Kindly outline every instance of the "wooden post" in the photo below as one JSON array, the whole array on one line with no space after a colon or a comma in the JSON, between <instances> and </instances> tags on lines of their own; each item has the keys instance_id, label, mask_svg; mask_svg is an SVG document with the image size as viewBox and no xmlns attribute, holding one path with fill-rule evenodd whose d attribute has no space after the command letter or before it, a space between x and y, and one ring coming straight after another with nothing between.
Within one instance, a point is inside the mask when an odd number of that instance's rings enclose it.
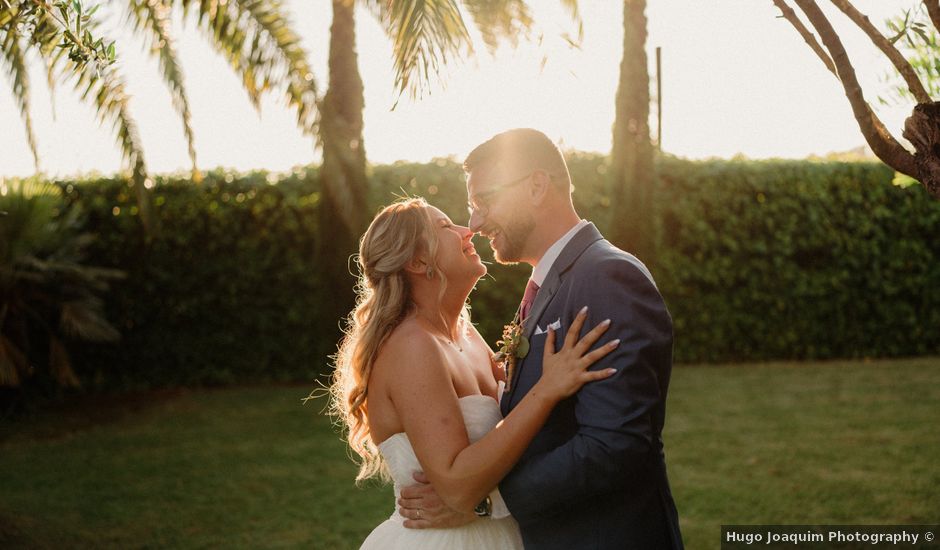
<instances>
[{"instance_id":1,"label":"wooden post","mask_svg":"<svg viewBox=\"0 0 940 550\"><path fill-rule=\"evenodd\" d=\"M662 152L662 82L661 59L661 47L656 47L656 59L657 105L657 151Z\"/></svg>"}]
</instances>

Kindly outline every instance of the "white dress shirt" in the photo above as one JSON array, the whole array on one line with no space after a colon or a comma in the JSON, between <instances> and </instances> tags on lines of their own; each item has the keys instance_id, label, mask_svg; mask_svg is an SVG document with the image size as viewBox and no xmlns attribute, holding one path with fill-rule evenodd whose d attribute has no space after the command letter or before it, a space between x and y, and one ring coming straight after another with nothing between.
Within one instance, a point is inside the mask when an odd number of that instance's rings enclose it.
<instances>
[{"instance_id":1,"label":"white dress shirt","mask_svg":"<svg viewBox=\"0 0 940 550\"><path fill-rule=\"evenodd\" d=\"M586 220L582 219L564 235L548 248L536 265L533 269L530 279L534 281L540 287L542 286L553 265L565 247L570 241L581 229L590 223Z\"/></svg>"}]
</instances>

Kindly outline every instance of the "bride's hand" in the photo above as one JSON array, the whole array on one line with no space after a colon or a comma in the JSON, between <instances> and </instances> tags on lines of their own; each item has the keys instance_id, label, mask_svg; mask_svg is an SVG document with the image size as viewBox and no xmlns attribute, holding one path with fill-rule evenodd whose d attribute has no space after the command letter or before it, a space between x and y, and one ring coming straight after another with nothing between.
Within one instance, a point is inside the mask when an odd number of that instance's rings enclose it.
<instances>
[{"instance_id":1,"label":"bride's hand","mask_svg":"<svg viewBox=\"0 0 940 550\"><path fill-rule=\"evenodd\" d=\"M549 328L545 344L541 377L537 383L551 398L561 400L575 393L586 383L607 378L617 371L611 368L597 371L587 371L588 367L615 349L619 344L620 340L613 340L593 351L586 353L590 348L610 326L610 319L600 323L582 338L578 338L587 316L587 307L584 307L578 314L567 332L564 344L559 351L555 353L555 329Z\"/></svg>"}]
</instances>

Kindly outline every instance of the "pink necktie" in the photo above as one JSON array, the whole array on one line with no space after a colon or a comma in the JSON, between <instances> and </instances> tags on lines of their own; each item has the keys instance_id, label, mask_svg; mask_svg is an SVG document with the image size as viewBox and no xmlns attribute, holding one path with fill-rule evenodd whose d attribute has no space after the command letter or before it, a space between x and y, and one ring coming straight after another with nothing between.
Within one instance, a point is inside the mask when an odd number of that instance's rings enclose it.
<instances>
[{"instance_id":1,"label":"pink necktie","mask_svg":"<svg viewBox=\"0 0 940 550\"><path fill-rule=\"evenodd\" d=\"M527 317L533 304L540 286L530 279L527 284L522 301L520 305L520 322L524 321Z\"/></svg>"}]
</instances>

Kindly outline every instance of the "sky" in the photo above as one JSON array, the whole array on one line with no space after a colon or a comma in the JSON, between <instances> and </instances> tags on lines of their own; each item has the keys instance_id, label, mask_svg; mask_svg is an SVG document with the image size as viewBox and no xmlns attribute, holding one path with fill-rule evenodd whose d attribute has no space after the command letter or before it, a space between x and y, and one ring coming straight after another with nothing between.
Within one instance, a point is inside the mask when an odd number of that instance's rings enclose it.
<instances>
[{"instance_id":1,"label":"sky","mask_svg":"<svg viewBox=\"0 0 940 550\"><path fill-rule=\"evenodd\" d=\"M542 40L501 47L491 55L479 40L474 57L448 67L419 101L403 97L396 105L390 43L369 11L357 9L357 50L365 89L364 142L369 162L427 161L437 157L463 158L473 147L504 129L529 126L542 130L565 149L609 153L622 45L622 2L611 0L581 1L584 35L580 49L571 48L560 37L575 28L558 1L530 0ZM648 49L651 78L655 78L654 49L662 48L663 151L691 159L732 156L797 158L852 149L865 144L841 87L769 0L648 0ZM192 21L176 20L174 28L190 101L199 168L284 171L320 160L311 140L298 131L292 113L277 96L264 99L260 113L252 107L237 78ZM42 66L33 59L31 109L43 173L55 178L93 172L112 173L122 169L120 154L110 127L98 125L93 107L81 102L68 84L59 85L51 96ZM146 52L143 42L122 30L121 15L102 8L104 33L116 39L120 70L125 75L150 172L161 173L187 170L190 166L184 134L155 60ZM890 65L864 35L827 2L819 2L840 32L870 103L897 138L912 104L880 105L875 98L888 92ZM331 5L329 0L286 0L285 5L307 52L320 88L326 90ZM0 176L27 176L36 172L7 74L0 75ZM916 0L857 0L853 3L877 24L915 5ZM655 129L656 103L651 106L651 126Z\"/></svg>"}]
</instances>

